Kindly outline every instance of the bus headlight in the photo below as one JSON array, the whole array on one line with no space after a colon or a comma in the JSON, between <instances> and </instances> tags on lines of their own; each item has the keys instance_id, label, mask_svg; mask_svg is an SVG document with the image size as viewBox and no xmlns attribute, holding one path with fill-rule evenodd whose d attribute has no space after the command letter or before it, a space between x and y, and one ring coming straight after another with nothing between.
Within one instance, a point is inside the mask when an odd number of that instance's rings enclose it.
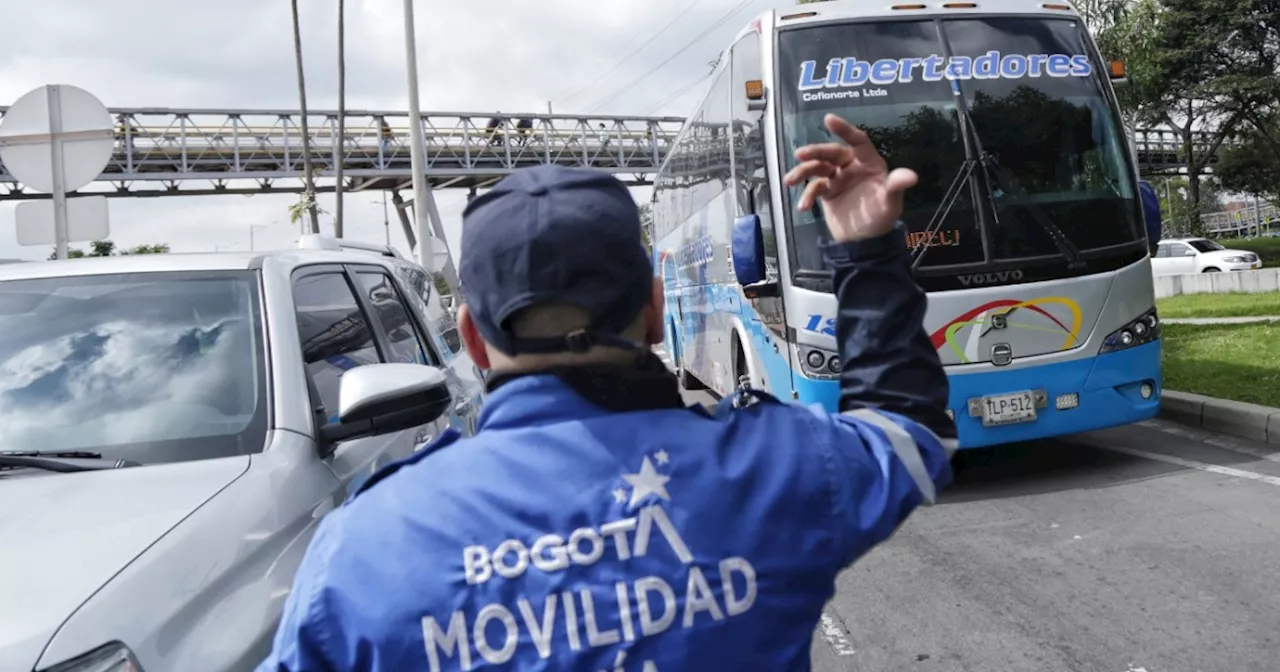
<instances>
[{"instance_id":1,"label":"bus headlight","mask_svg":"<svg viewBox=\"0 0 1280 672\"><path fill-rule=\"evenodd\" d=\"M838 353L807 346L801 346L799 350L799 358L801 365L801 371L804 376L811 379L833 379L838 377L842 368Z\"/></svg>"},{"instance_id":2,"label":"bus headlight","mask_svg":"<svg viewBox=\"0 0 1280 672\"><path fill-rule=\"evenodd\" d=\"M1154 307L1148 311L1110 334L1105 338L1100 350L1099 354L1109 353L1152 342L1160 337L1160 324Z\"/></svg>"}]
</instances>

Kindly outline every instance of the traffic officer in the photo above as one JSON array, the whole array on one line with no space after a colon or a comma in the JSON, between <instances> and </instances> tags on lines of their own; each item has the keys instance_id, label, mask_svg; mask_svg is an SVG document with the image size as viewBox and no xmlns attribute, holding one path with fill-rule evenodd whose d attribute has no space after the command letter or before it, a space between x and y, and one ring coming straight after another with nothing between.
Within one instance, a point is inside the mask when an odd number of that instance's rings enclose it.
<instances>
[{"instance_id":1,"label":"traffic officer","mask_svg":"<svg viewBox=\"0 0 1280 672\"><path fill-rule=\"evenodd\" d=\"M891 534L913 509L948 484L956 429L945 412L948 382L923 324L927 298L913 282L903 230L895 226L904 193L918 178L905 168L890 172L866 134L831 114L824 123L841 142L803 147L786 183L807 183L798 207L808 210L820 199L833 242L826 247L839 306L836 324L842 362L840 414L781 402L757 391L755 404L722 403L715 412L683 403L676 379L649 350L663 337L663 296L642 243L637 208L626 187L606 173L547 166L517 172L471 203L464 212L460 273L467 294L459 315L461 333L476 364L490 371L489 395L474 438L446 435L424 451L373 476L351 500L323 520L299 570L270 656L258 670L461 670L478 669L670 672L685 670L808 670L811 637L839 572Z\"/></svg>"}]
</instances>

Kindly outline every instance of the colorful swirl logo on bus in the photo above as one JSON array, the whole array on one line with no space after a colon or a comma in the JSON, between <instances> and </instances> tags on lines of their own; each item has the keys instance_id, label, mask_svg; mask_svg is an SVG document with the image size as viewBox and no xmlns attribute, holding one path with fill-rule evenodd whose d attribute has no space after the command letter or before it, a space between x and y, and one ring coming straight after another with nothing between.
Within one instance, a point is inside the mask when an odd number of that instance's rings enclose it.
<instances>
[{"instance_id":1,"label":"colorful swirl logo on bus","mask_svg":"<svg viewBox=\"0 0 1280 672\"><path fill-rule=\"evenodd\" d=\"M961 363L971 363L970 359L965 355L963 346L956 339L956 335L966 327L980 328L989 323L993 315L1006 315L1006 328L1048 332L1064 334L1063 350L1073 347L1078 338L1082 323L1082 314L1079 304L1070 298L1049 296L1023 301L1008 299L992 301L973 308L952 320L931 334L931 340L935 349L941 349L944 345L948 345ZM1050 324L1035 324L1014 320L1017 313L1024 311L1044 317ZM1070 326L1049 311L1045 306L1062 306L1070 315Z\"/></svg>"}]
</instances>

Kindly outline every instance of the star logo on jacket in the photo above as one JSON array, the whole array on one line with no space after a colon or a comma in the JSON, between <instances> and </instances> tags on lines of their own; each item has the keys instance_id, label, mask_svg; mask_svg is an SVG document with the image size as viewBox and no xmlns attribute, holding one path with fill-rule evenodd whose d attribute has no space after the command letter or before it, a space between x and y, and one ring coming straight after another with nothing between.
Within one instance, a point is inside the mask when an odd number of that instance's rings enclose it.
<instances>
[{"instance_id":1,"label":"star logo on jacket","mask_svg":"<svg viewBox=\"0 0 1280 672\"><path fill-rule=\"evenodd\" d=\"M659 473L650 457L646 454L643 459L638 473L624 474L623 479L632 487L628 506L633 508L641 501L652 494L665 501L671 501L671 497L666 488L666 484L671 480L670 476ZM670 459L665 450L660 450L654 457L659 464L668 464ZM613 490L612 494L617 502L621 503L626 494L624 487Z\"/></svg>"}]
</instances>

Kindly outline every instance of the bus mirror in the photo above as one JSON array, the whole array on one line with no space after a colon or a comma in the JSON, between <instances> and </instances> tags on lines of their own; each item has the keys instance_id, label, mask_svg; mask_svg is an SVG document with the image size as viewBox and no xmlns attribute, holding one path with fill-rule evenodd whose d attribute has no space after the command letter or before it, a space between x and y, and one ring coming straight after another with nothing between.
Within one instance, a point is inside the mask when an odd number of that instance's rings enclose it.
<instances>
[{"instance_id":1,"label":"bus mirror","mask_svg":"<svg viewBox=\"0 0 1280 672\"><path fill-rule=\"evenodd\" d=\"M733 224L731 247L733 267L738 283L745 286L757 283L766 279L766 270L763 239L759 215L752 214L735 219Z\"/></svg>"}]
</instances>

